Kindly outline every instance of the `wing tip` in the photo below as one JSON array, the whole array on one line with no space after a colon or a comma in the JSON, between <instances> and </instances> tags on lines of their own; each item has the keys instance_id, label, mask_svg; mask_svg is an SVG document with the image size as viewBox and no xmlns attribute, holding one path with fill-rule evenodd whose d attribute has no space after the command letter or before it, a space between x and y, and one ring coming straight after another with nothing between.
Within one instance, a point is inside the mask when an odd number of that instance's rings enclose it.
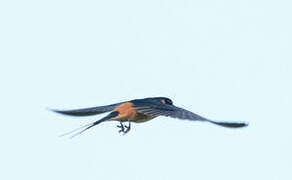
<instances>
[{"instance_id":1,"label":"wing tip","mask_svg":"<svg viewBox=\"0 0 292 180\"><path fill-rule=\"evenodd\" d=\"M73 116L80 116L87 115L74 110L61 110L55 109L47 108L47 110L60 114L64 115Z\"/></svg>"},{"instance_id":2,"label":"wing tip","mask_svg":"<svg viewBox=\"0 0 292 180\"><path fill-rule=\"evenodd\" d=\"M50 108L47 108L47 110L53 112L61 114L66 114L67 111L54 109ZM67 115L68 115L68 114L67 113Z\"/></svg>"},{"instance_id":3,"label":"wing tip","mask_svg":"<svg viewBox=\"0 0 292 180\"><path fill-rule=\"evenodd\" d=\"M48 107L46 107L46 110L49 111L58 113L59 110L50 108Z\"/></svg>"},{"instance_id":4,"label":"wing tip","mask_svg":"<svg viewBox=\"0 0 292 180\"><path fill-rule=\"evenodd\" d=\"M249 126L249 123L245 122L211 122L217 125L224 126L222 127L235 128L243 128Z\"/></svg>"}]
</instances>

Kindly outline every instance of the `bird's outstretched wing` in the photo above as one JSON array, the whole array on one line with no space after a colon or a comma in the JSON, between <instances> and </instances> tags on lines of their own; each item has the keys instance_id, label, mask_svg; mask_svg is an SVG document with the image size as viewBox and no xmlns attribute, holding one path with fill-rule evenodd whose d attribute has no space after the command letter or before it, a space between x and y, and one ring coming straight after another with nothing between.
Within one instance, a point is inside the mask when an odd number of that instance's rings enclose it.
<instances>
[{"instance_id":1,"label":"bird's outstretched wing","mask_svg":"<svg viewBox=\"0 0 292 180\"><path fill-rule=\"evenodd\" d=\"M248 125L247 123L243 122L221 122L210 120L185 109L172 105L157 103L145 103L141 104L134 104L134 106L137 112L145 114L151 116L166 116L180 119L189 120L200 121L204 121L212 123L218 125L231 128L235 128L244 127Z\"/></svg>"},{"instance_id":2,"label":"bird's outstretched wing","mask_svg":"<svg viewBox=\"0 0 292 180\"><path fill-rule=\"evenodd\" d=\"M95 115L108 112L111 111L122 103L118 103L114 104L105 106L94 107L90 108L77 109L71 110L60 110L50 109L53 111L62 114L74 116L86 116Z\"/></svg>"}]
</instances>

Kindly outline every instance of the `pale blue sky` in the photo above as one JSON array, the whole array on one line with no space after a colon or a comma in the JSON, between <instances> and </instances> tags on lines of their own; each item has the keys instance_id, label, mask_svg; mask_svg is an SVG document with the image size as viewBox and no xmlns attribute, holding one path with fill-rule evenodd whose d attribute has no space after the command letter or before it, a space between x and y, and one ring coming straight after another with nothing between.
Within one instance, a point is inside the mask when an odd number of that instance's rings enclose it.
<instances>
[{"instance_id":1,"label":"pale blue sky","mask_svg":"<svg viewBox=\"0 0 292 180\"><path fill-rule=\"evenodd\" d=\"M291 114L292 88L292 66L291 43L292 39L291 8L292 3L288 1L240 0L242 1L219 0L194 1L190 0L168 1L137 1L131 0L119 1L115 0L103 1L16 1L0 1L0 38L1 122L0 179L61 179L80 180L108 179L147 180L152 179L175 180L179 179L222 180L244 180L248 179L287 180L292 179L292 118ZM166 96L172 99L176 105L184 107L206 117L217 120L242 120L250 122L250 126L244 129L232 130L205 123L184 121L162 117L143 124L134 124L130 133L125 136L118 135L115 122L104 123L72 140L58 137L58 135L103 117L101 116L78 118L63 116L47 111L46 107L66 109L104 105L126 100L152 96Z\"/></svg>"}]
</instances>

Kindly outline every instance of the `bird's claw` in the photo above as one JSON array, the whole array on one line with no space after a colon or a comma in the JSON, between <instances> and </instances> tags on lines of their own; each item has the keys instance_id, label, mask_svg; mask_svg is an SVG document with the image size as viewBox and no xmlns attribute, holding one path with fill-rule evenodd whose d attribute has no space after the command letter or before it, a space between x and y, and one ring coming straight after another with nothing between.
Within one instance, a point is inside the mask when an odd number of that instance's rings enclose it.
<instances>
[{"instance_id":1,"label":"bird's claw","mask_svg":"<svg viewBox=\"0 0 292 180\"><path fill-rule=\"evenodd\" d=\"M122 135L124 135L129 132L131 128L129 124L129 126L125 125L124 126L121 122L120 125L117 125L118 129L119 128L121 129L117 132L122 133L124 134Z\"/></svg>"},{"instance_id":2,"label":"bird's claw","mask_svg":"<svg viewBox=\"0 0 292 180\"><path fill-rule=\"evenodd\" d=\"M120 124L122 125L117 125L118 129L119 127L120 129L118 132L120 133L125 131L124 125Z\"/></svg>"},{"instance_id":3,"label":"bird's claw","mask_svg":"<svg viewBox=\"0 0 292 180\"><path fill-rule=\"evenodd\" d=\"M125 129L123 136L124 135L130 131L131 127L130 126L126 126L125 124L126 131Z\"/></svg>"}]
</instances>

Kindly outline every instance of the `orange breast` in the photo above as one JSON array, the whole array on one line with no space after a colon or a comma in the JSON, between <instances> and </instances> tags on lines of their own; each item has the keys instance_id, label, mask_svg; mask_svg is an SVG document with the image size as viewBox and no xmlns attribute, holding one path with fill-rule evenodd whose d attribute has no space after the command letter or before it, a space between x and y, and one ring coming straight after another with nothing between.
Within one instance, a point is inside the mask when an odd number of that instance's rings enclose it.
<instances>
[{"instance_id":1,"label":"orange breast","mask_svg":"<svg viewBox=\"0 0 292 180\"><path fill-rule=\"evenodd\" d=\"M119 113L120 114L116 117L112 119L116 120L120 120L122 121L131 120L135 119L138 113L136 111L133 106L133 103L129 102L125 102L127 103L124 103L114 109L113 111L118 111Z\"/></svg>"}]
</instances>

